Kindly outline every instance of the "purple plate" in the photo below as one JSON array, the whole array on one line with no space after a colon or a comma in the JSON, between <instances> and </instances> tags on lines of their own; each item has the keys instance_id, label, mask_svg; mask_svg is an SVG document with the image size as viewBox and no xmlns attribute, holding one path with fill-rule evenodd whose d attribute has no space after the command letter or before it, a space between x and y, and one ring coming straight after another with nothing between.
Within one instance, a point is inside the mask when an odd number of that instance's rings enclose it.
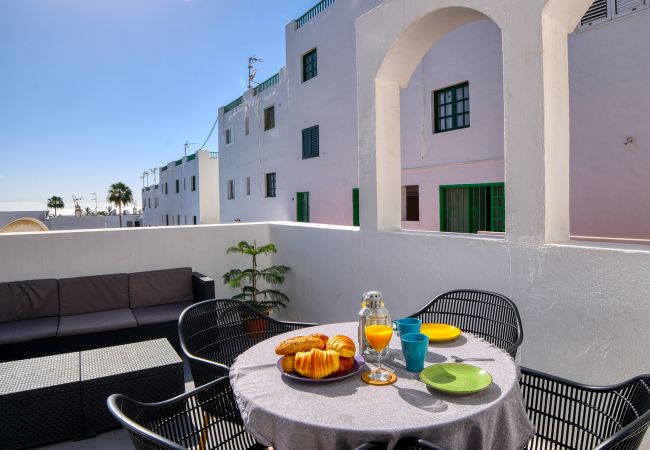
<instances>
[{"instance_id":1,"label":"purple plate","mask_svg":"<svg viewBox=\"0 0 650 450\"><path fill-rule=\"evenodd\" d=\"M337 376L331 376L321 379L311 379L307 378L295 373L291 374L285 373L282 369L282 365L281 365L283 357L278 360L276 365L281 374L286 377L291 379L296 380L303 382L316 383L324 383L333 382L345 379L354 375L360 372L361 368L365 361L361 355L355 354L353 366L349 371L344 373Z\"/></svg>"}]
</instances>

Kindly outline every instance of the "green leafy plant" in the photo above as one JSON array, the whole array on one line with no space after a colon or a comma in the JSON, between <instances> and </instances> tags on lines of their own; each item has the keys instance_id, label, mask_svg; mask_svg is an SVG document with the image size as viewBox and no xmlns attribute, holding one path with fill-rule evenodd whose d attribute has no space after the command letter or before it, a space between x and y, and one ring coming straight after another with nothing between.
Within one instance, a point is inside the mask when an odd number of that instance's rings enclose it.
<instances>
[{"instance_id":1,"label":"green leafy plant","mask_svg":"<svg viewBox=\"0 0 650 450\"><path fill-rule=\"evenodd\" d=\"M257 255L266 255L278 252L274 243L257 247L255 240L252 245L245 241L241 241L237 245L227 249L226 254L234 254L249 255L252 259L252 267L247 269L232 269L223 276L223 282L232 288L240 288L241 292L232 298L242 300L260 312L266 312L271 309L278 309L285 306L289 299L284 293L274 289L266 289L260 290L258 287L260 280L269 285L281 285L284 281L284 274L291 269L283 265L259 269L257 265Z\"/></svg>"}]
</instances>

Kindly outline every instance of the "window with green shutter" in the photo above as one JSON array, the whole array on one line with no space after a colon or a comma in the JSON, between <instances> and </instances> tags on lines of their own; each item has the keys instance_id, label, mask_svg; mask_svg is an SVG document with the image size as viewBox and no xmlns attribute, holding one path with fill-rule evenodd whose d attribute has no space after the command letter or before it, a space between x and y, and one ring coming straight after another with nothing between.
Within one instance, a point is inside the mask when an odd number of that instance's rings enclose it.
<instances>
[{"instance_id":1,"label":"window with green shutter","mask_svg":"<svg viewBox=\"0 0 650 450\"><path fill-rule=\"evenodd\" d=\"M266 197L276 197L276 173L267 173L266 176Z\"/></svg>"},{"instance_id":2,"label":"window with green shutter","mask_svg":"<svg viewBox=\"0 0 650 450\"><path fill-rule=\"evenodd\" d=\"M302 158L306 159L320 156L319 155L319 126L317 125L302 130Z\"/></svg>"},{"instance_id":3,"label":"window with green shutter","mask_svg":"<svg viewBox=\"0 0 650 450\"><path fill-rule=\"evenodd\" d=\"M302 79L303 83L317 76L318 73L317 68L317 49L314 49L309 52L303 55L302 62L303 62L302 71Z\"/></svg>"},{"instance_id":4,"label":"window with green shutter","mask_svg":"<svg viewBox=\"0 0 650 450\"><path fill-rule=\"evenodd\" d=\"M296 196L297 210L297 222L310 222L309 199L309 192L298 192Z\"/></svg>"},{"instance_id":5,"label":"window with green shutter","mask_svg":"<svg viewBox=\"0 0 650 450\"><path fill-rule=\"evenodd\" d=\"M469 83L465 82L445 89L437 90L433 92L433 103L434 133L444 132L459 129L470 127Z\"/></svg>"},{"instance_id":6,"label":"window with green shutter","mask_svg":"<svg viewBox=\"0 0 650 450\"><path fill-rule=\"evenodd\" d=\"M478 231L505 232L505 192L504 183L486 183L483 184L440 186L440 231L464 233L477 233Z\"/></svg>"},{"instance_id":7,"label":"window with green shutter","mask_svg":"<svg viewBox=\"0 0 650 450\"><path fill-rule=\"evenodd\" d=\"M275 128L275 123L274 106L273 106L266 108L264 111L264 130L267 131L271 129Z\"/></svg>"},{"instance_id":8,"label":"window with green shutter","mask_svg":"<svg viewBox=\"0 0 650 450\"><path fill-rule=\"evenodd\" d=\"M359 207L360 209L359 200L359 188L353 188L352 193L353 215L353 226L360 226L360 214Z\"/></svg>"}]
</instances>

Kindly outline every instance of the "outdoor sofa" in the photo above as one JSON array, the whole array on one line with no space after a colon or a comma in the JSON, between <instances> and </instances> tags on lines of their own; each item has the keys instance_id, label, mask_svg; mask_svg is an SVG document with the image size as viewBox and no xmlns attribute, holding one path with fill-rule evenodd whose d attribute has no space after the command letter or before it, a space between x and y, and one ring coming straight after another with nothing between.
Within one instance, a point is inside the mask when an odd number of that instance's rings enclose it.
<instances>
[{"instance_id":1,"label":"outdoor sofa","mask_svg":"<svg viewBox=\"0 0 650 450\"><path fill-rule=\"evenodd\" d=\"M60 279L47 279L5 282L0 284L0 362L99 348L164 337L180 352L177 329L178 318L184 309L195 302L215 298L214 280L192 270L188 267L125 274L121 273Z\"/></svg>"}]
</instances>

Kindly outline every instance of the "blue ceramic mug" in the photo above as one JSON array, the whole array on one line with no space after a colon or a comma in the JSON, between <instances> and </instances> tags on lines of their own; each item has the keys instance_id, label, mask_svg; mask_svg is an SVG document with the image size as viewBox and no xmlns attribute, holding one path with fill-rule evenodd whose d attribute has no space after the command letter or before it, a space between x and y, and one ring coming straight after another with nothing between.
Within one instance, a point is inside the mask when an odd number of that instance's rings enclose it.
<instances>
[{"instance_id":1,"label":"blue ceramic mug","mask_svg":"<svg viewBox=\"0 0 650 450\"><path fill-rule=\"evenodd\" d=\"M420 333L421 326L422 322L419 318L401 318L393 322L396 324L397 330L400 336L411 333Z\"/></svg>"},{"instance_id":2,"label":"blue ceramic mug","mask_svg":"<svg viewBox=\"0 0 650 450\"><path fill-rule=\"evenodd\" d=\"M429 343L428 336L420 333L409 333L401 336L402 351L406 362L406 369L411 372L419 372L423 370Z\"/></svg>"}]
</instances>

